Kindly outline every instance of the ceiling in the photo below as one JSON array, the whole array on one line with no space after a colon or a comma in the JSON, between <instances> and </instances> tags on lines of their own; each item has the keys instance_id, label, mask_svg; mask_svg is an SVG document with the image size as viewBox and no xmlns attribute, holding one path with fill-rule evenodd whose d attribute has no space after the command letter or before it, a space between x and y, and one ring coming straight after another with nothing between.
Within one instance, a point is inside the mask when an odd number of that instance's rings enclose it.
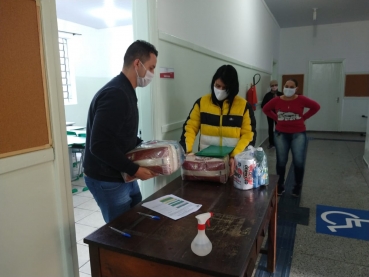
<instances>
[{"instance_id":1,"label":"ceiling","mask_svg":"<svg viewBox=\"0 0 369 277\"><path fill-rule=\"evenodd\" d=\"M57 13L57 18L76 23L90 27L98 29L121 26L132 25L132 0L55 0ZM114 5L113 11L109 10L105 13L107 16L107 21L101 18L91 15L91 12L97 9L107 8L112 7L108 5ZM129 17L118 19L118 15L113 13L119 10L121 15L127 13ZM99 10L97 15L104 16L104 12ZM115 21L114 19L115 15L117 17Z\"/></svg>"},{"instance_id":2,"label":"ceiling","mask_svg":"<svg viewBox=\"0 0 369 277\"><path fill-rule=\"evenodd\" d=\"M281 28L297 27L304 26L329 24L369 20L369 0L263 0L269 8ZM316 21L313 20L313 8L317 8L316 13Z\"/></svg>"},{"instance_id":3,"label":"ceiling","mask_svg":"<svg viewBox=\"0 0 369 277\"><path fill-rule=\"evenodd\" d=\"M298 27L303 26L327 24L339 23L369 20L369 0L264 0L281 28ZM56 0L57 14L58 18L94 28L99 29L118 26L131 25L132 21L131 13L132 9L132 0ZM103 19L92 16L90 12L95 9L104 7L104 3L113 5L117 7L112 10L108 11L108 20L104 21ZM119 8L120 14L127 13L128 17L124 19L119 19L113 20L115 16L113 11L117 11ZM313 8L317 8L316 13L316 21L313 20ZM97 15L104 15L101 11ZM222 0L226 3L230 0Z\"/></svg>"}]
</instances>

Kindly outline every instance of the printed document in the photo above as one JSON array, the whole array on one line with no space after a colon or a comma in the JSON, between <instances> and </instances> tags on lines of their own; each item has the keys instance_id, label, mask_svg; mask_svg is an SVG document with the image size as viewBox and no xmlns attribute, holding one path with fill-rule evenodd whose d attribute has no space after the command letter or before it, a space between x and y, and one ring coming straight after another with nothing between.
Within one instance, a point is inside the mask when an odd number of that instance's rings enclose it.
<instances>
[{"instance_id":1,"label":"printed document","mask_svg":"<svg viewBox=\"0 0 369 277\"><path fill-rule=\"evenodd\" d=\"M170 195L163 196L155 200L141 204L143 206L161 214L175 220L179 219L183 217L200 209L202 205L193 203L180 198L174 195L170 194Z\"/></svg>"}]
</instances>

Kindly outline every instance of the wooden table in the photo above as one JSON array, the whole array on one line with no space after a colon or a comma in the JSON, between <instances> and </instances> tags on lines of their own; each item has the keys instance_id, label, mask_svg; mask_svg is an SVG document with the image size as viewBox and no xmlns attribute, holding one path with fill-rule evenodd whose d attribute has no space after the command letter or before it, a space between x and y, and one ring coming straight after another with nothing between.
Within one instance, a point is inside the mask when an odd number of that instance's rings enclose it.
<instances>
[{"instance_id":1,"label":"wooden table","mask_svg":"<svg viewBox=\"0 0 369 277\"><path fill-rule=\"evenodd\" d=\"M231 180L226 185L204 182L182 181L179 177L142 202L147 202L168 194L173 194L179 197L202 206L200 210L176 221L163 216L157 221L137 214L138 211L160 215L142 206L138 205L88 236L84 240L89 246L91 269L92 277L143 276L141 277L158 276L251 276L254 269L256 260L260 252L268 255L268 271L274 272L276 257L276 244L277 194L276 190L277 176L271 175L270 180L270 185L256 189L244 191L234 188ZM206 233L213 245L212 252L204 257L199 257L193 253L190 246L197 233L197 222L195 215L211 211L215 214L211 219L211 227L207 227ZM110 229L110 226L131 234L131 238L124 237ZM261 250L261 246L268 229L268 250Z\"/></svg>"}]
</instances>

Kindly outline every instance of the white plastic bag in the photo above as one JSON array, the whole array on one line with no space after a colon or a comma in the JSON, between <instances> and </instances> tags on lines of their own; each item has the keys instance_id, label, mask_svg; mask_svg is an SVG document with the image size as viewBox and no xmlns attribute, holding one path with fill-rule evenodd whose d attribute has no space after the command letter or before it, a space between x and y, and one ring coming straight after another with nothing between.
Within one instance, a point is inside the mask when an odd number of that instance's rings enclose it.
<instances>
[{"instance_id":1,"label":"white plastic bag","mask_svg":"<svg viewBox=\"0 0 369 277\"><path fill-rule=\"evenodd\" d=\"M242 190L246 190L269 184L267 159L264 150L260 147L256 148L249 146L245 151L235 156L235 162L234 185L235 187Z\"/></svg>"}]
</instances>

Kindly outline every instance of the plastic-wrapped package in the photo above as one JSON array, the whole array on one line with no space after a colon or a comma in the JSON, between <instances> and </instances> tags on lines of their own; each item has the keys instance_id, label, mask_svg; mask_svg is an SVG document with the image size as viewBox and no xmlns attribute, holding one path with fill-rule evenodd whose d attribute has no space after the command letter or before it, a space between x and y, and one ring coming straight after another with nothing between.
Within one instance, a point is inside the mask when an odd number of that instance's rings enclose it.
<instances>
[{"instance_id":1,"label":"plastic-wrapped package","mask_svg":"<svg viewBox=\"0 0 369 277\"><path fill-rule=\"evenodd\" d=\"M227 182L229 175L229 156L227 155L222 158L206 157L197 156L193 155L187 155L181 169L182 176L182 180L201 181L208 181L221 183L225 184Z\"/></svg>"},{"instance_id":2,"label":"plastic-wrapped package","mask_svg":"<svg viewBox=\"0 0 369 277\"><path fill-rule=\"evenodd\" d=\"M179 169L183 163L185 158L184 150L180 144L176 141L167 140L162 141L154 140L141 143L140 145L126 154L127 158L131 160L140 166L147 168L152 171L160 175L169 175L173 173ZM125 173L122 173L122 176L125 182L129 182L138 179Z\"/></svg>"},{"instance_id":3,"label":"plastic-wrapped package","mask_svg":"<svg viewBox=\"0 0 369 277\"><path fill-rule=\"evenodd\" d=\"M246 190L258 187L262 185L269 185L268 170L267 159L264 150L260 147L256 148L249 146L246 150L235 156L235 165L234 182L234 186L239 189Z\"/></svg>"},{"instance_id":4,"label":"plastic-wrapped package","mask_svg":"<svg viewBox=\"0 0 369 277\"><path fill-rule=\"evenodd\" d=\"M257 165L256 168L258 169L258 173L254 175L258 176L257 177L257 181L254 181L254 187L257 187L261 185L268 185L269 183L268 165L267 161L267 157L262 147L258 147L254 152L254 157Z\"/></svg>"}]
</instances>

